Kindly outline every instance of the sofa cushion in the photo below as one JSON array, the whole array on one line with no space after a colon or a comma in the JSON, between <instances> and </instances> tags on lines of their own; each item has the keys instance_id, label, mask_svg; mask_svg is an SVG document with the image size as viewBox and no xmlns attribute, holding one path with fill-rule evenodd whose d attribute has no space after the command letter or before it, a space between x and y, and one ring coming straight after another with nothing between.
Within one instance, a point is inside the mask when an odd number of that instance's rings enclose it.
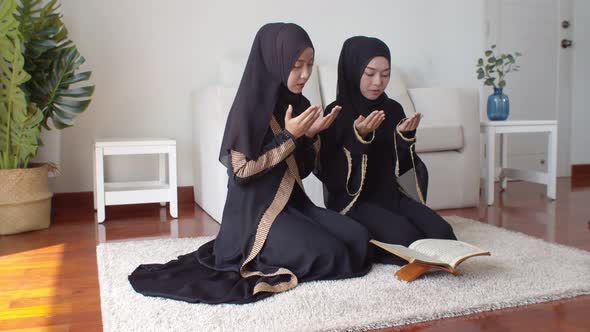
<instances>
[{"instance_id":1,"label":"sofa cushion","mask_svg":"<svg viewBox=\"0 0 590 332\"><path fill-rule=\"evenodd\" d=\"M416 112L413 104L408 92L400 71L397 67L393 66L391 67L390 82L385 91L389 97L402 105L406 116L410 116ZM336 99L337 73L337 65L331 64L321 64L319 67L319 73L320 89L324 106L326 106Z\"/></svg>"},{"instance_id":2,"label":"sofa cushion","mask_svg":"<svg viewBox=\"0 0 590 332\"><path fill-rule=\"evenodd\" d=\"M444 151L455 150L459 150L463 148L463 126L430 126L428 127L419 127L416 134L416 151L419 153Z\"/></svg>"},{"instance_id":3,"label":"sofa cushion","mask_svg":"<svg viewBox=\"0 0 590 332\"><path fill-rule=\"evenodd\" d=\"M241 59L224 58L220 60L218 69L220 84L227 87L238 87L244 71L247 60L247 58ZM305 86L302 94L309 100L312 105L322 105L319 83L318 68L314 64L314 67L311 76Z\"/></svg>"}]
</instances>

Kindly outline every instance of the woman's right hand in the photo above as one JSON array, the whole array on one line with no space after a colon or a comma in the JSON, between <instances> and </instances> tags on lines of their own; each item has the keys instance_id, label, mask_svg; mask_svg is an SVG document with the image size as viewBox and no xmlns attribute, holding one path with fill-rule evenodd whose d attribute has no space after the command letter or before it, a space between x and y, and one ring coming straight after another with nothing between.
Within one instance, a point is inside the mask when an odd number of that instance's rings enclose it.
<instances>
[{"instance_id":1,"label":"woman's right hand","mask_svg":"<svg viewBox=\"0 0 590 332\"><path fill-rule=\"evenodd\" d=\"M293 109L291 105L289 105L285 116L285 129L292 135L296 138L303 136L313 124L316 120L321 114L321 109L319 106L315 105L310 106L308 109L296 117L292 118L292 111Z\"/></svg>"},{"instance_id":2,"label":"woman's right hand","mask_svg":"<svg viewBox=\"0 0 590 332\"><path fill-rule=\"evenodd\" d=\"M380 110L381 111L375 110L365 118L365 117L361 115L355 120L354 125L356 129L360 136L364 138L371 132L377 129L385 119L385 115L384 111Z\"/></svg>"}]
</instances>

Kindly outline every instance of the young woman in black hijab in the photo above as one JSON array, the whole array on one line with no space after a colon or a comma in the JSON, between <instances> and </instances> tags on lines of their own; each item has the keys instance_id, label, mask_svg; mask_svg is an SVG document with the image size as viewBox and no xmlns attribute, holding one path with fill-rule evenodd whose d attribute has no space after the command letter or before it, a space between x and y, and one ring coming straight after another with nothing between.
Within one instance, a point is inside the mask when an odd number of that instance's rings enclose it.
<instances>
[{"instance_id":1,"label":"young woman in black hijab","mask_svg":"<svg viewBox=\"0 0 590 332\"><path fill-rule=\"evenodd\" d=\"M365 228L351 219L329 210L316 207L304 193L301 180L314 169L320 145L318 133L331 125L339 110L335 109L326 117L321 116L321 108L311 105L301 92L312 71L314 49L308 35L302 28L294 24L275 23L263 26L256 35L238 91L228 117L219 160L229 169L228 191L221 228L217 238L195 251L165 264L140 265L128 278L135 290L145 295L164 297L191 302L215 303L247 303L293 288L300 282L322 279L337 279L361 276L370 270L369 235Z\"/></svg>"},{"instance_id":2,"label":"young woman in black hijab","mask_svg":"<svg viewBox=\"0 0 590 332\"><path fill-rule=\"evenodd\" d=\"M321 162L317 171L325 186L326 207L351 217L366 226L374 239L389 243L408 245L417 239L428 238L456 239L452 229L445 220L425 205L428 176L426 168L414 151L415 131L422 116L418 113L407 119L400 104L389 98L384 91L389 82L390 64L390 52L386 44L379 39L360 36L346 40L341 51L338 67L337 100L327 107L328 113L336 104L342 107L341 113L332 126L321 134L322 143ZM398 183L398 177L412 169L415 173L415 187L419 202L411 198ZM373 259L378 262L404 265L406 261L377 248Z\"/></svg>"}]
</instances>

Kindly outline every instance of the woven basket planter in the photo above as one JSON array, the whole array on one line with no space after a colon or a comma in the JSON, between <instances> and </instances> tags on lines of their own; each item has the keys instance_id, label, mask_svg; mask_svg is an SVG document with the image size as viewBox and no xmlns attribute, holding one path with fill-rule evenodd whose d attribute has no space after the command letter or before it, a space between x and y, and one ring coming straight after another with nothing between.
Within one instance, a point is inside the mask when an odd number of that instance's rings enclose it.
<instances>
[{"instance_id":1,"label":"woven basket planter","mask_svg":"<svg viewBox=\"0 0 590 332\"><path fill-rule=\"evenodd\" d=\"M44 164L39 166L23 169L16 169L0 170L0 235L13 234L48 228L50 224L51 204L51 200L52 194L49 190L48 183L48 165Z\"/></svg>"}]
</instances>

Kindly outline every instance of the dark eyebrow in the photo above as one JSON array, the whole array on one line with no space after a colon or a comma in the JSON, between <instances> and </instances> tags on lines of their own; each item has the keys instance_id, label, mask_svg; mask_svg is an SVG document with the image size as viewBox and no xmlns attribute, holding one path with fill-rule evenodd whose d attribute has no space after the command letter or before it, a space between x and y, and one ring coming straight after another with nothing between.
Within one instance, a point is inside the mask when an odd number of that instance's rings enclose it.
<instances>
[{"instance_id":1,"label":"dark eyebrow","mask_svg":"<svg viewBox=\"0 0 590 332\"><path fill-rule=\"evenodd\" d=\"M365 68L373 70L377 71L376 70L378 69L374 68L368 66ZM390 68L385 68L387 69L383 70L384 71L390 70Z\"/></svg>"}]
</instances>

